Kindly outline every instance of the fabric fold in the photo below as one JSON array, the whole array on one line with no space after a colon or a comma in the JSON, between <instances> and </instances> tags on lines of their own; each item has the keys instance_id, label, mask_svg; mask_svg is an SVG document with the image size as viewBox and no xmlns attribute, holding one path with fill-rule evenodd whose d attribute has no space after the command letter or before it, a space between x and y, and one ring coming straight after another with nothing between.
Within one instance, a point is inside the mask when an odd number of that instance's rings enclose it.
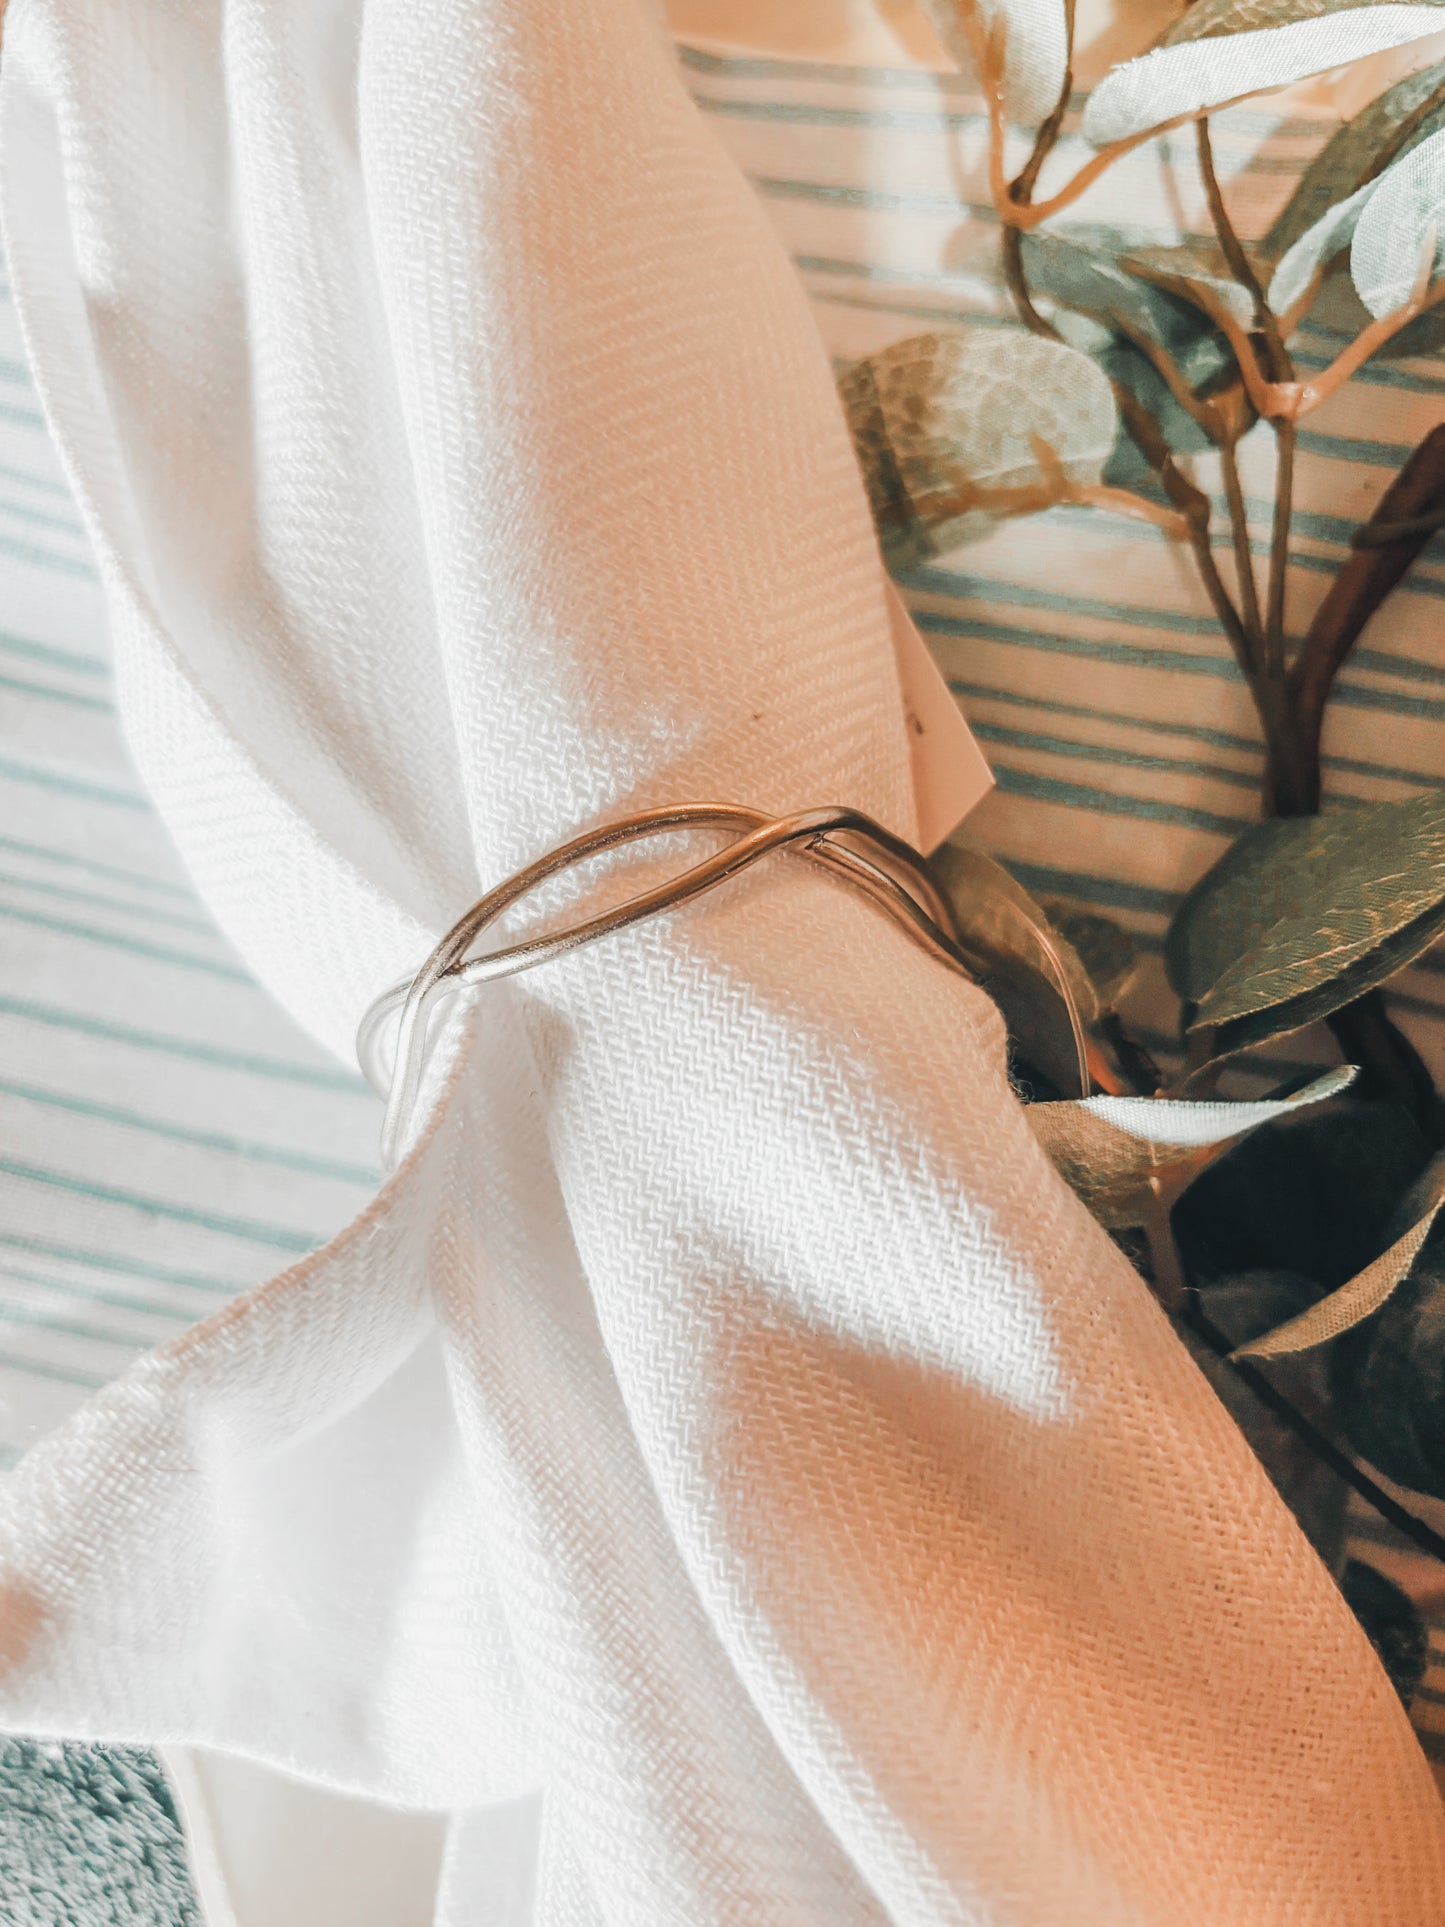
<instances>
[{"instance_id":1,"label":"fabric fold","mask_svg":"<svg viewBox=\"0 0 1445 1927\"><path fill-rule=\"evenodd\" d=\"M528 1922L689 1923L1400 1922L1431 1917L1445 1893L1445 1832L1426 1764L1361 1632L1138 1279L1049 1168L1008 1085L998 1013L835 881L785 859L689 909L489 993L461 1027L425 1130L369 1210L336 1241L128 1372L0 1485L0 1720L13 1729L205 1746L398 1806L454 1812L438 1918ZM364 1009L487 884L610 813L680 800L856 805L911 834L908 762L880 563L831 379L790 266L695 111L637 0L342 0L321 9L292 0L11 0L0 89L5 242L41 385L106 573L126 722L138 762L209 905L272 992L340 1053Z\"/></svg>"}]
</instances>

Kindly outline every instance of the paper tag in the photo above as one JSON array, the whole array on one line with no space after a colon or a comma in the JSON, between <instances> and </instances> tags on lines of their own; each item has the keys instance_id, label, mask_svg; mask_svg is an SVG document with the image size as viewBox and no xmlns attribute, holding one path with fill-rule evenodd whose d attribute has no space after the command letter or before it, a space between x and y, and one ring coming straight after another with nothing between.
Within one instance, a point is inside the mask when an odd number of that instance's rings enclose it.
<instances>
[{"instance_id":1,"label":"paper tag","mask_svg":"<svg viewBox=\"0 0 1445 1927\"><path fill-rule=\"evenodd\" d=\"M965 719L891 580L885 586L893 632L908 737L919 833L919 847L925 855L933 851L994 786L994 777Z\"/></svg>"}]
</instances>

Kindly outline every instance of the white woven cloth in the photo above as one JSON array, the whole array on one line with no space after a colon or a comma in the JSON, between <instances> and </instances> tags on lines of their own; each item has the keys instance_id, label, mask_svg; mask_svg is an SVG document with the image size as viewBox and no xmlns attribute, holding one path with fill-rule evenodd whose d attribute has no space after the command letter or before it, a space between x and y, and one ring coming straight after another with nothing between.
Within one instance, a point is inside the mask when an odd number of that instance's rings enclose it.
<instances>
[{"instance_id":1,"label":"white woven cloth","mask_svg":"<svg viewBox=\"0 0 1445 1927\"><path fill-rule=\"evenodd\" d=\"M1445 1907L1445 1829L1424 1760L1359 1630L1132 1271L1051 1173L1006 1085L998 1016L840 885L785 861L686 912L488 994L403 1169L337 1241L136 1366L29 1453L0 1489L0 1721L21 1730L200 1745L453 1821L436 1917L452 1927L854 1927L854 1923L1419 1923ZM252 967L313 1034L345 1054L362 1009L488 881L621 809L701 796L782 808L843 799L910 831L907 757L879 565L828 370L788 263L690 102L638 0L195 0L11 0L0 89L6 245L39 379L101 558L131 743L203 893Z\"/></svg>"}]
</instances>

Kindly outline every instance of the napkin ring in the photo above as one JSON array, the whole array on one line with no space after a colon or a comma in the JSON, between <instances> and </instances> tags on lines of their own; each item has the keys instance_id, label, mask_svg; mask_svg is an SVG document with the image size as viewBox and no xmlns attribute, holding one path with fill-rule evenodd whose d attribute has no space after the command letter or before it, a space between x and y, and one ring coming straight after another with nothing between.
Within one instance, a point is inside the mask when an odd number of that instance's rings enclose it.
<instances>
[{"instance_id":1,"label":"napkin ring","mask_svg":"<svg viewBox=\"0 0 1445 1927\"><path fill-rule=\"evenodd\" d=\"M774 818L746 806L708 803L656 808L624 816L563 843L483 896L449 930L415 976L386 990L368 1009L358 1031L357 1052L362 1071L387 1104L382 1136L382 1157L389 1169L397 1162L419 1096L431 1039L441 1005L458 992L529 969L701 896L775 852L796 845L803 856L847 880L887 911L911 938L949 968L974 980L980 973L978 960L970 958L947 902L915 849L861 811L844 806L818 808ZM543 881L590 857L634 841L690 827L734 831L734 841L666 882L569 926L471 958L467 952L486 928ZM388 1020L400 1011L390 1075L381 1049Z\"/></svg>"}]
</instances>

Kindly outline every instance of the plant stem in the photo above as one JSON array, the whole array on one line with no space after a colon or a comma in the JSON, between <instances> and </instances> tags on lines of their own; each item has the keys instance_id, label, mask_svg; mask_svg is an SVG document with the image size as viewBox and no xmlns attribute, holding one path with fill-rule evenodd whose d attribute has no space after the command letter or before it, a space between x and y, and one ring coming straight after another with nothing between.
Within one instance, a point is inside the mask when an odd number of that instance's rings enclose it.
<instances>
[{"instance_id":1,"label":"plant stem","mask_svg":"<svg viewBox=\"0 0 1445 1927\"><path fill-rule=\"evenodd\" d=\"M1391 1098L1414 1117L1428 1143L1434 1146L1440 1143L1440 1121L1432 1076L1412 1044L1389 1017L1381 989L1370 990L1332 1015L1327 1021L1346 1061L1360 1065L1363 1074L1358 1090L1362 1097Z\"/></svg>"},{"instance_id":2,"label":"plant stem","mask_svg":"<svg viewBox=\"0 0 1445 1927\"><path fill-rule=\"evenodd\" d=\"M1063 125L1073 88L1072 64L1075 24L1075 0L1064 0L1065 33L1066 37L1064 73L1054 108L1038 130L1028 161L1009 189L1011 198L1018 206L1028 206L1044 162L1056 144Z\"/></svg>"},{"instance_id":3,"label":"plant stem","mask_svg":"<svg viewBox=\"0 0 1445 1927\"><path fill-rule=\"evenodd\" d=\"M1262 645L1263 627L1247 515L1234 443L1223 443L1220 448L1221 471L1230 520L1244 626L1257 645Z\"/></svg>"},{"instance_id":4,"label":"plant stem","mask_svg":"<svg viewBox=\"0 0 1445 1927\"><path fill-rule=\"evenodd\" d=\"M1334 681L1371 616L1398 584L1430 538L1435 523L1445 509L1445 423L1433 428L1413 451L1357 537L1370 534L1380 539L1354 547L1336 576L1314 616L1287 680L1300 746L1303 783L1293 813L1311 813L1318 808L1320 793L1320 744L1325 711Z\"/></svg>"},{"instance_id":5,"label":"plant stem","mask_svg":"<svg viewBox=\"0 0 1445 1927\"><path fill-rule=\"evenodd\" d=\"M1001 253L1005 279L1009 294L1019 318L1032 333L1046 339L1062 341L1063 337L1053 322L1041 314L1034 305L1028 286L1022 255L1023 235L1020 229L1005 225L1001 241Z\"/></svg>"},{"instance_id":6,"label":"plant stem","mask_svg":"<svg viewBox=\"0 0 1445 1927\"><path fill-rule=\"evenodd\" d=\"M1445 1539L1392 1498L1374 1479L1364 1472L1256 1366L1234 1357L1230 1341L1204 1312L1198 1291L1191 1288L1185 1319L1211 1349L1225 1361L1255 1396L1299 1437L1303 1444L1389 1523L1418 1546L1438 1560L1445 1561Z\"/></svg>"},{"instance_id":7,"label":"plant stem","mask_svg":"<svg viewBox=\"0 0 1445 1927\"><path fill-rule=\"evenodd\" d=\"M1037 132L1031 152L1021 172L1007 188L1007 198L1011 205L1027 207L1044 163L1056 144L1064 122L1073 85L1072 70L1075 0L1065 0L1066 53L1064 71L1054 107ZM1059 330L1036 309L1029 290L1022 255L1023 230L1017 225L1005 222L1002 238L1002 257L1006 283L1020 319L1035 335L1061 341ZM991 125L997 103L992 92L989 97Z\"/></svg>"},{"instance_id":8,"label":"plant stem","mask_svg":"<svg viewBox=\"0 0 1445 1927\"><path fill-rule=\"evenodd\" d=\"M1271 680L1283 681L1284 672L1285 609L1290 537L1293 507L1294 471L1297 431L1293 421L1279 421L1271 424L1276 436L1276 482L1264 632L1264 675Z\"/></svg>"},{"instance_id":9,"label":"plant stem","mask_svg":"<svg viewBox=\"0 0 1445 1927\"><path fill-rule=\"evenodd\" d=\"M1207 115L1195 122L1199 162L1215 232L1226 261L1235 278L1252 299L1256 327L1264 338L1274 382L1293 380L1293 366L1262 287L1229 216L1215 170Z\"/></svg>"}]
</instances>

